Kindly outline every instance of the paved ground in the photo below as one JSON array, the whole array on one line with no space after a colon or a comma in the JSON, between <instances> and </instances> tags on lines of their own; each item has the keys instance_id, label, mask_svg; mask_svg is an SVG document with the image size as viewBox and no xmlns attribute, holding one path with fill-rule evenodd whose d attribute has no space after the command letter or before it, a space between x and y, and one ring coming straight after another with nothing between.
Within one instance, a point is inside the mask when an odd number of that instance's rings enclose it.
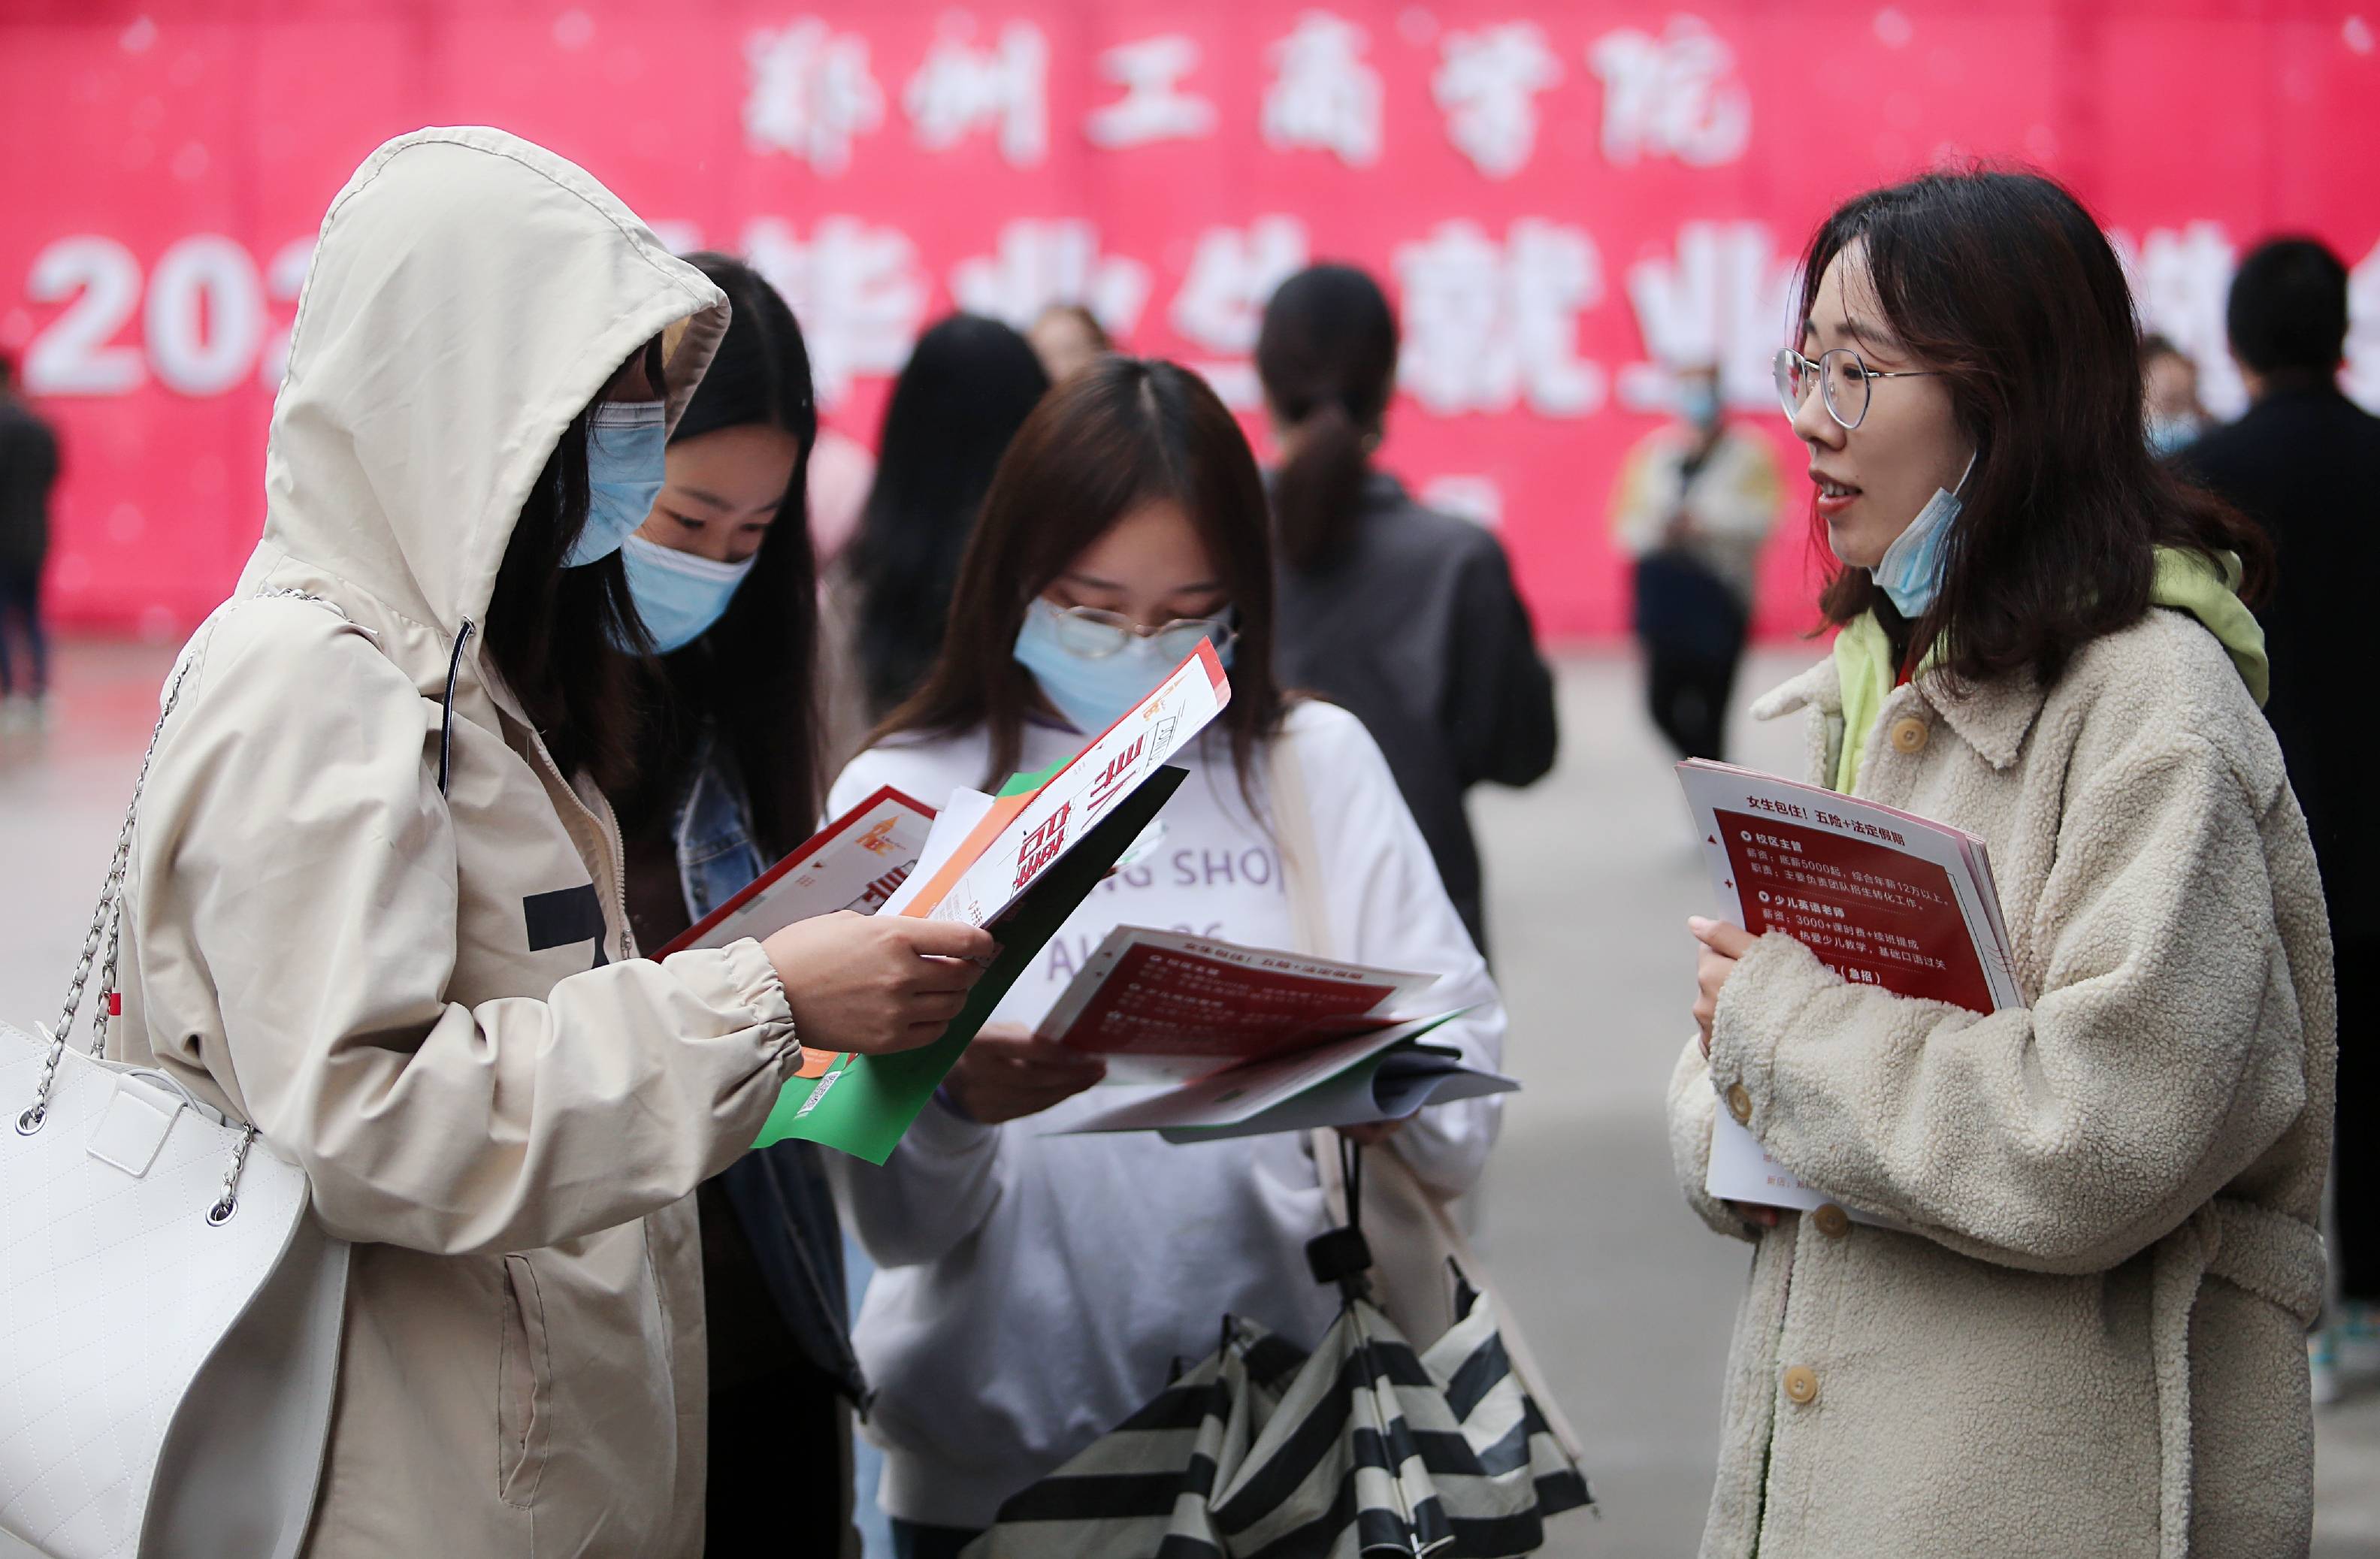
<instances>
[{"instance_id":1,"label":"paved ground","mask_svg":"<svg viewBox=\"0 0 2380 1559\"><path fill-rule=\"evenodd\" d=\"M1703 1232L1675 1196L1660 1120L1662 1087L1685 1026L1691 966L1682 919L1707 904L1665 756L1635 708L1633 670L1624 659L1595 657L1564 665L1565 757L1558 775L1526 795L1488 794L1478 809L1490 865L1495 938L1514 1018L1512 1063L1525 1081L1484 1199L1484 1240L1569 1413L1585 1437L1604 1514L1559 1523L1551 1554L1610 1559L1670 1559L1693 1552L1707 1492L1720 1358L1745 1259L1740 1248ZM0 743L0 1012L18 1024L50 1017L71 965L153 707L164 652L119 646L76 646L64 659L61 716L47 738ZM2321 1559L2380 1558L2380 1391L2324 1415L2319 1466ZM1735 756L1760 767L1789 767L1799 743L1792 731L1745 729ZM1804 657L1791 653L1752 667L1745 686L1767 686Z\"/></svg>"}]
</instances>

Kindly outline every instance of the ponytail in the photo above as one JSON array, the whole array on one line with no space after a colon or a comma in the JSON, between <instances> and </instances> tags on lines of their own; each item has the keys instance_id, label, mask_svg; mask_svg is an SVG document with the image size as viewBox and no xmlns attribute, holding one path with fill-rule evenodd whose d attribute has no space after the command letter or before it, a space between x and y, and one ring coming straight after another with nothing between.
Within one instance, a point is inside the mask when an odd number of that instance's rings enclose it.
<instances>
[{"instance_id":1,"label":"ponytail","mask_svg":"<svg viewBox=\"0 0 2380 1559\"><path fill-rule=\"evenodd\" d=\"M1369 456L1393 390L1398 347L1396 322L1386 296L1369 276L1350 267L1318 264L1284 282L1267 307L1255 356L1259 376L1275 418L1294 431L1294 453L1277 473L1273 499L1280 556L1289 567L1304 572L1326 567L1342 559L1354 545L1371 465Z\"/></svg>"},{"instance_id":2,"label":"ponytail","mask_svg":"<svg viewBox=\"0 0 2380 1559\"><path fill-rule=\"evenodd\" d=\"M1370 471L1366 436L1340 404L1329 402L1296 425L1297 450L1277 473L1273 497L1278 543L1284 562L1301 572L1322 568L1342 558L1353 545L1364 489Z\"/></svg>"}]
</instances>

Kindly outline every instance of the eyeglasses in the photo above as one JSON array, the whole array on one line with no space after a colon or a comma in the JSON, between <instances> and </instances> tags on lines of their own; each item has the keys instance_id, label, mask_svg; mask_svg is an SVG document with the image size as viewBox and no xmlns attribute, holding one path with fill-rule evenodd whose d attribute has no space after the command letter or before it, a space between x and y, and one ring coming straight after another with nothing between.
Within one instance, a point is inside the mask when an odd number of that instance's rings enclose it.
<instances>
[{"instance_id":1,"label":"eyeglasses","mask_svg":"<svg viewBox=\"0 0 2380 1559\"><path fill-rule=\"evenodd\" d=\"M1105 659L1123 652L1135 643L1144 643L1171 665L1192 655L1200 642L1211 642L1219 654L1234 643L1239 632L1228 615L1174 620L1160 626L1146 627L1121 614L1100 609L1077 606L1061 607L1046 601L1042 604L1052 613L1056 639L1064 649L1087 659Z\"/></svg>"},{"instance_id":2,"label":"eyeglasses","mask_svg":"<svg viewBox=\"0 0 2380 1559\"><path fill-rule=\"evenodd\" d=\"M1814 359L1789 346L1778 352L1773 364L1776 384L1787 417L1796 417L1815 387L1823 386L1823 403L1831 417L1846 429L1857 429L1868 410L1874 380L1936 375L1943 370L1877 370L1867 367L1852 348L1833 347Z\"/></svg>"}]
</instances>

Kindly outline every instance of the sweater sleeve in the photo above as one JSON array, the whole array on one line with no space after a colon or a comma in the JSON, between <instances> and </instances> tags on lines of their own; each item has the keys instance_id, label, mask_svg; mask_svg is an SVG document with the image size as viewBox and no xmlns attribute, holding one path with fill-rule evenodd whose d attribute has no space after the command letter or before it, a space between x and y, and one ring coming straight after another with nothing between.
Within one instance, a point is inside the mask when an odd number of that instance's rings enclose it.
<instances>
[{"instance_id":1,"label":"sweater sleeve","mask_svg":"<svg viewBox=\"0 0 2380 1559\"><path fill-rule=\"evenodd\" d=\"M1469 1065L1500 1071L1506 1018L1500 993L1446 893L1431 855L1377 745L1354 717L1331 707L1299 709L1293 738L1306 743L1301 752L1334 952L1365 964L1440 973L1441 980L1420 998L1431 1011L1467 1007L1473 1010L1431 1033L1431 1041L1459 1047ZM1394 1141L1418 1176L1444 1193L1460 1193L1476 1179L1500 1127L1502 1096L1493 1095L1424 1108Z\"/></svg>"},{"instance_id":2,"label":"sweater sleeve","mask_svg":"<svg viewBox=\"0 0 2380 1559\"><path fill-rule=\"evenodd\" d=\"M2118 1265L2173 1228L2276 1142L2305 1106L2303 1031L2276 914L2261 827L2269 800L2260 804L2213 745L2196 735L2144 734L2075 784L2035 921L2045 972L2034 1005L1986 1015L1842 982L1798 941L1771 933L1741 961L1719 1002L1709 1074L1720 1094L1740 1082L1752 1100L1751 1128L1780 1163L1848 1202L1896 1217L1963 1253L2032 1270L2086 1273Z\"/></svg>"},{"instance_id":3,"label":"sweater sleeve","mask_svg":"<svg viewBox=\"0 0 2380 1559\"><path fill-rule=\"evenodd\" d=\"M204 1068L271 1144L306 1168L318 1216L338 1237L445 1253L534 1249L631 1220L682 1198L747 1149L800 1054L783 985L757 944L615 963L561 979L543 998L449 999L460 933L455 823L425 760L426 705L410 681L358 631L311 603L252 601L223 621L159 750L142 808L128 925L141 957L142 1018L154 1047ZM194 987L212 991L212 1012L188 1000ZM293 696L290 666L301 667L306 696Z\"/></svg>"},{"instance_id":4,"label":"sweater sleeve","mask_svg":"<svg viewBox=\"0 0 2380 1559\"><path fill-rule=\"evenodd\" d=\"M1441 714L1463 785L1488 781L1512 786L1530 785L1552 769L1559 746L1554 680L1537 647L1531 618L1514 586L1504 552L1492 537L1483 534L1458 577L1452 669Z\"/></svg>"},{"instance_id":5,"label":"sweater sleeve","mask_svg":"<svg viewBox=\"0 0 2380 1559\"><path fill-rule=\"evenodd\" d=\"M825 1155L838 1199L858 1239L877 1265L887 1268L928 1263L945 1258L986 1223L1000 1199L1008 1126L987 1126L961 1118L939 1099L928 1105L880 1168L840 1153ZM1017 1129L1033 1130L1030 1119Z\"/></svg>"}]
</instances>

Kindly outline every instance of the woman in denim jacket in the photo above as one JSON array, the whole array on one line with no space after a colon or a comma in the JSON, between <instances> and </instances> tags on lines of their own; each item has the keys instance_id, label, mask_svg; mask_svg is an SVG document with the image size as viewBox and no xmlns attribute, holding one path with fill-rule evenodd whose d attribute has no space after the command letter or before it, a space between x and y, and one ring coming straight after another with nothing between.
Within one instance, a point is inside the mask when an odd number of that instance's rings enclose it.
<instances>
[{"instance_id":1,"label":"woman in denim jacket","mask_svg":"<svg viewBox=\"0 0 2380 1559\"><path fill-rule=\"evenodd\" d=\"M625 844L630 916L639 949L654 954L809 836L817 817L816 578L802 493L817 428L808 362L798 327L783 299L747 266L716 255L690 258L729 296L734 316L712 368L668 445L666 483L649 520L624 550L631 588L660 658L650 663L636 791L615 798ZM807 1530L791 1531L780 1495L785 1455L849 1463L847 1404L863 1402L866 1389L850 1344L842 1235L814 1147L789 1142L748 1154L699 1189L710 1367L709 1530L724 1536L763 1520L796 1553L836 1553L850 1546L848 1474Z\"/></svg>"}]
</instances>

